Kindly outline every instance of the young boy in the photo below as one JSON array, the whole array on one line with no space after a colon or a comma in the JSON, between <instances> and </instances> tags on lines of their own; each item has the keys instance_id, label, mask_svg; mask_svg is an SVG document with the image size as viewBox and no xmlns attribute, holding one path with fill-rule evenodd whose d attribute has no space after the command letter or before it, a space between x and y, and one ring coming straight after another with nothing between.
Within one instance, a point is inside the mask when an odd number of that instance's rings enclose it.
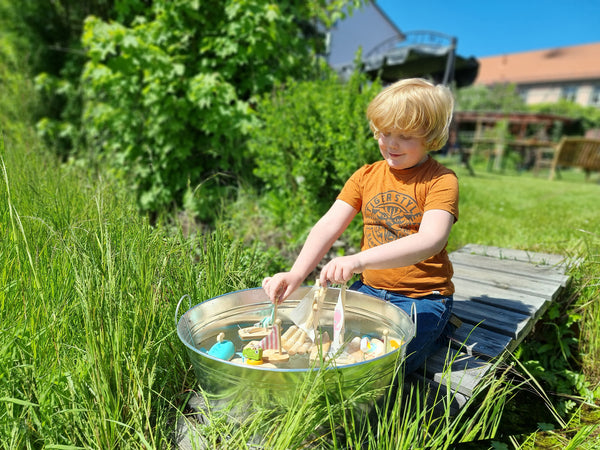
<instances>
[{"instance_id":1,"label":"young boy","mask_svg":"<svg viewBox=\"0 0 600 450\"><path fill-rule=\"evenodd\" d=\"M291 270L263 279L263 288L273 302L281 302L300 286L359 212L363 215L363 235L360 253L331 259L320 271L320 283L345 283L358 273L362 277L349 288L390 301L411 315L411 304L416 305L417 323L416 337L408 344L405 373L409 373L420 367L428 356L443 342L442 334L451 314L454 289L452 282L453 269L445 249L452 226L458 217L458 181L455 174L430 157L428 151L441 149L447 140L453 109L453 96L447 87L434 85L423 79L404 79L382 90L368 106L367 117L384 160L362 167L351 176L329 210L313 227Z\"/></svg>"}]
</instances>

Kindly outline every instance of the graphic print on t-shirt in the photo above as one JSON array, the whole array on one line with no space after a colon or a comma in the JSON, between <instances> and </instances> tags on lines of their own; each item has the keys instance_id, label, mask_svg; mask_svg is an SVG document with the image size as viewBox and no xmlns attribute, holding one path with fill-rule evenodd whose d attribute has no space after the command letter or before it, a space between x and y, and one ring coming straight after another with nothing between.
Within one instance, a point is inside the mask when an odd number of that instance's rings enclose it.
<instances>
[{"instance_id":1,"label":"graphic print on t-shirt","mask_svg":"<svg viewBox=\"0 0 600 450\"><path fill-rule=\"evenodd\" d=\"M411 197L397 191L390 190L376 195L369 200L366 205L364 217L365 221L364 234L366 240L369 248L389 242L417 231L421 221L422 213L419 209L415 200Z\"/></svg>"}]
</instances>

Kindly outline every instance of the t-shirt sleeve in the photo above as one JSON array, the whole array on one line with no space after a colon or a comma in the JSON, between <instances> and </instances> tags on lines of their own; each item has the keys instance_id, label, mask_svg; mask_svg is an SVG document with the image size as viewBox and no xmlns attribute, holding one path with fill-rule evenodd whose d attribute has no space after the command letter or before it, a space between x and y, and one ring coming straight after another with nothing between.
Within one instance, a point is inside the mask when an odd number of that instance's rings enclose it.
<instances>
[{"instance_id":1,"label":"t-shirt sleeve","mask_svg":"<svg viewBox=\"0 0 600 450\"><path fill-rule=\"evenodd\" d=\"M453 214L455 223L458 219L459 213L458 207L459 201L459 184L456 175L452 172L448 172L436 178L431 185L425 200L424 211L438 209L446 211Z\"/></svg>"},{"instance_id":2,"label":"t-shirt sleeve","mask_svg":"<svg viewBox=\"0 0 600 450\"><path fill-rule=\"evenodd\" d=\"M362 200L363 194L361 186L361 180L363 176L364 170L364 166L355 172L346 182L344 186L337 197L338 200L341 200L347 203L358 211L360 211L362 206Z\"/></svg>"}]
</instances>

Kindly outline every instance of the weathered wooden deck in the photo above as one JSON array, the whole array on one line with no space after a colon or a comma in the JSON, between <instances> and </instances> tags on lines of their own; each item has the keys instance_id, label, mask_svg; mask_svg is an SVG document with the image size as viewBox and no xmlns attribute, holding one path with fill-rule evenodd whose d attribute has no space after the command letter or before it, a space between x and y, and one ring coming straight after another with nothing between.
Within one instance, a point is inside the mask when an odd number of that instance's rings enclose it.
<instances>
[{"instance_id":1,"label":"weathered wooden deck","mask_svg":"<svg viewBox=\"0 0 600 450\"><path fill-rule=\"evenodd\" d=\"M445 347L429 358L424 368L426 381L435 388L440 385L444 388L448 386L454 393L453 409L457 409L463 406L492 365L492 360L516 348L531 331L534 325L570 280L566 274L567 264L563 256L470 244L450 254L454 269L453 281L456 288L453 313L463 322L454 333L450 350ZM451 371L446 370L447 361L453 362ZM418 379L423 379L418 375L414 376Z\"/></svg>"}]
</instances>

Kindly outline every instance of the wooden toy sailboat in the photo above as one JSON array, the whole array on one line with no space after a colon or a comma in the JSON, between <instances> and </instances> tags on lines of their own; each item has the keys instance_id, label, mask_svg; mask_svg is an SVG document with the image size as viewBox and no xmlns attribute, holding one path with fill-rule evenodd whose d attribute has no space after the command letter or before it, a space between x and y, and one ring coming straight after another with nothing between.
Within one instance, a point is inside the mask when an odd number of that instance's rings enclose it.
<instances>
[{"instance_id":1,"label":"wooden toy sailboat","mask_svg":"<svg viewBox=\"0 0 600 450\"><path fill-rule=\"evenodd\" d=\"M275 322L269 335L262 339L260 344L263 349L263 353L262 356L264 361L270 363L280 363L289 361L290 355L282 348L281 335L281 320L277 318L277 305L275 302L273 317L274 315Z\"/></svg>"},{"instance_id":2,"label":"wooden toy sailboat","mask_svg":"<svg viewBox=\"0 0 600 450\"><path fill-rule=\"evenodd\" d=\"M270 315L264 318L259 322L250 327L240 328L238 332L240 339L245 340L259 340L264 338L270 334L272 330L272 324L274 323L274 319L275 309L273 309Z\"/></svg>"}]
</instances>

